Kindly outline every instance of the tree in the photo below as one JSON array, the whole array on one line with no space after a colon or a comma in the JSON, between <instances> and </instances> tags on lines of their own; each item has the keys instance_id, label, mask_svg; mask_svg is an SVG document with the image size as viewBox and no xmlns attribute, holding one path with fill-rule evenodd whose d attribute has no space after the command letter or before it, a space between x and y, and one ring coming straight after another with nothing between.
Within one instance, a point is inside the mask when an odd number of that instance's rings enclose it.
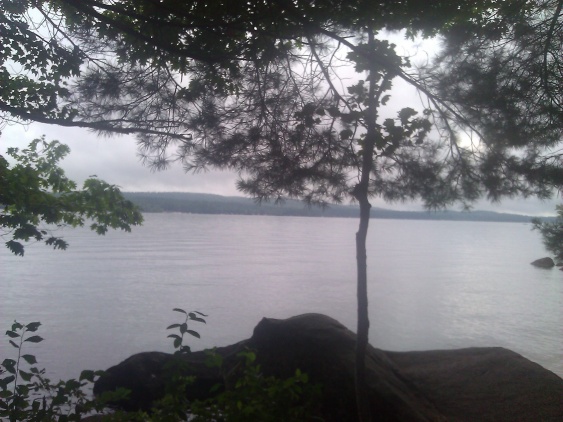
<instances>
[{"instance_id":1,"label":"tree","mask_svg":"<svg viewBox=\"0 0 563 422\"><path fill-rule=\"evenodd\" d=\"M488 181L494 200L497 188L503 185L506 174L523 174L553 190L563 191L563 150L560 145L563 134L563 91L561 82L563 73L563 0L540 0L533 2L522 1L510 2L476 20L451 27L445 34L445 45L438 58L432 65L422 69L428 82L427 87L457 109L485 135L484 139L494 140L495 144L516 145L522 152L512 160L506 160L506 149L490 148L490 153L484 156L483 165L492 167L500 160L505 162L501 172L492 172ZM561 259L563 239L561 232L561 217L555 223L545 223L535 219L534 228L540 231L547 249ZM550 194L548 189L538 193L540 197ZM556 209L561 216L561 205Z\"/></svg>"},{"instance_id":2,"label":"tree","mask_svg":"<svg viewBox=\"0 0 563 422\"><path fill-rule=\"evenodd\" d=\"M67 178L57 163L69 153L69 147L56 141L46 142L43 138L32 141L28 148L21 151L17 148L9 148L7 154L16 162L12 166L5 157L0 156L0 203L3 209L0 215L0 223L1 237L10 239L5 243L8 249L16 255L23 256L25 249L21 241L42 241L56 249L66 249L68 245L62 237L53 235L54 230L66 226L83 226L86 219L91 220L90 228L98 234L105 234L109 228L130 231L132 225L142 224L142 215L134 204L124 199L118 188L94 177L85 180L83 190L76 190L76 184Z\"/></svg>"},{"instance_id":3,"label":"tree","mask_svg":"<svg viewBox=\"0 0 563 422\"><path fill-rule=\"evenodd\" d=\"M548 188L540 192L523 191L524 194L537 194L541 197L548 197L552 187L559 190L563 187L563 151L560 144L563 134L563 93L561 81L563 66L563 0L539 0L505 2L476 19L453 25L444 32L444 47L435 61L421 70L425 81L425 86L463 116L479 133L488 151L483 157L482 166L498 169L490 172L487 183L491 198L497 200L507 176L518 175ZM516 148L521 152L509 158L511 148Z\"/></svg>"},{"instance_id":4,"label":"tree","mask_svg":"<svg viewBox=\"0 0 563 422\"><path fill-rule=\"evenodd\" d=\"M39 4L40 13L57 16L68 39L88 57L91 63L59 105L73 111L61 124L91 127L106 133L137 133L146 162L162 169L172 160L181 160L188 171L210 167L233 168L241 173L240 190L260 199L295 197L320 205L352 198L360 204L360 223L357 235L358 309L356 376L360 420L371 420L364 390L363 368L369 329L365 240L369 222L370 198L377 195L389 200L421 199L431 209L459 201L467 205L484 194L495 200L505 195L549 195L560 171L560 164L546 159L545 151L560 142L551 131L548 137L528 120L521 122L528 138L513 137L515 130L500 119L475 119L475 113L495 105L496 96L465 109L461 97L451 97L438 81L411 73L409 59L398 54L394 46L382 38L385 30L405 30L409 36L443 34L451 38L458 29L487 23L491 13L507 15L511 6L520 14L527 13L528 2L483 1L379 2L323 0L315 1L208 2L59 0ZM421 114L410 107L385 113L397 77L418 89L425 100ZM14 115L32 120L31 114L13 109ZM474 141L467 140L462 131L474 135ZM49 118L42 121L62 122Z\"/></svg>"},{"instance_id":5,"label":"tree","mask_svg":"<svg viewBox=\"0 0 563 422\"><path fill-rule=\"evenodd\" d=\"M68 107L59 107L60 98L67 96L69 92L66 86L66 79L78 75L83 56L79 49L63 43L58 30L43 30L45 26L37 16L34 20L29 13L33 2L26 0L0 0L0 37L3 41L0 47L0 111L2 120L10 120L24 116L28 119L47 119L62 120L75 117Z\"/></svg>"},{"instance_id":6,"label":"tree","mask_svg":"<svg viewBox=\"0 0 563 422\"><path fill-rule=\"evenodd\" d=\"M563 205L558 205L556 209L558 215L555 221L551 223L543 222L538 219L533 219L534 229L539 230L543 238L543 242L547 250L553 253L559 262L563 262Z\"/></svg>"},{"instance_id":7,"label":"tree","mask_svg":"<svg viewBox=\"0 0 563 422\"><path fill-rule=\"evenodd\" d=\"M341 28L358 29L368 25L393 29L408 28L410 32L425 31L431 33L452 20L472 17L488 0L456 2L433 1L422 6L415 0L410 0L398 5L391 0L373 4L363 1L321 0L314 3L283 1L242 2L194 0L180 4L171 0L156 3L152 0L97 1L53 0L43 2L12 0L0 0L0 34L7 40L0 55L0 80L5 88L0 103L0 111L11 118L69 126L85 127L104 132L128 134L132 133L180 141L189 141L190 133L184 126L170 123L183 117L172 112L177 105L151 102L149 111L147 101L137 100L137 114L128 114L129 108L124 106L115 116L108 110L103 110L109 115L91 112L86 103L76 100L66 85L66 79L81 74L81 68L97 69L99 75L90 77L88 85L114 96L127 90L116 90L125 80L132 89L135 78L140 77L139 83L152 85L152 99L158 97L158 90L170 84L177 99L190 100L202 87L196 83L177 87L173 82L184 74L197 74L218 90L235 89L237 79L247 62L258 58L263 62L282 56L309 34L323 34L339 42ZM128 70L122 79L117 77L124 64ZM158 118L153 126L146 122L152 118ZM14 74L12 61L19 65ZM141 72L149 66L153 72Z\"/></svg>"}]
</instances>

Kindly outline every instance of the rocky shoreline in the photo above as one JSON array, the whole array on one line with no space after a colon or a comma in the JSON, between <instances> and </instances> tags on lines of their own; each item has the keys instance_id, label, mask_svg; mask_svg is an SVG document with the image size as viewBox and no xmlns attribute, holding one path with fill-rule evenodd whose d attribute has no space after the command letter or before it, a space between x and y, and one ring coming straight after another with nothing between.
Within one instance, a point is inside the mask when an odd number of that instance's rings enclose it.
<instances>
[{"instance_id":1,"label":"rocky shoreline","mask_svg":"<svg viewBox=\"0 0 563 422\"><path fill-rule=\"evenodd\" d=\"M563 421L563 379L516 353L503 348L475 348L414 352L388 352L369 346L366 367L371 409L378 421L507 421ZM354 389L354 362L355 334L334 319L321 314L306 314L282 320L264 318L256 327L251 338L230 346L216 349L224 360L224 370L236 364L236 355L242 350L251 349L255 352L264 374L287 378L298 368L309 375L311 382L322 384L321 415L326 422L356 422ZM110 369L94 386L95 395L122 386L132 391L129 401L120 403L125 410L146 409L163 394L165 381L162 376L164 368L174 355L157 352L148 352L135 355ZM208 398L210 387L223 380L219 368L210 368L205 365L206 353L202 351L184 355L190 375L196 375L196 380L189 393L190 398Z\"/></svg>"}]
</instances>

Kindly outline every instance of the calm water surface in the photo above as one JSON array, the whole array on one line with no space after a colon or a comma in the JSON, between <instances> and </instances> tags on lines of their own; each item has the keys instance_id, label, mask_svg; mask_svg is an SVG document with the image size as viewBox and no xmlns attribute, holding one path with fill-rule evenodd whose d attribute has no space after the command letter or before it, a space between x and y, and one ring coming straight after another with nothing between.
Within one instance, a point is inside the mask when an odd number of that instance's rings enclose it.
<instances>
[{"instance_id":1,"label":"calm water surface","mask_svg":"<svg viewBox=\"0 0 563 422\"><path fill-rule=\"evenodd\" d=\"M190 342L194 350L225 345L250 337L253 329L262 317L283 318L307 312L327 313L355 331L355 262L354 235L358 225L355 219L169 214L147 214L145 225L128 234L116 232L100 237L85 229L63 231L71 247L66 251L54 251L41 245L27 246L25 258L13 257L5 248L0 249L0 330L5 331L14 319L23 322L42 321L40 333L46 341L29 349L54 379L76 377L82 369L104 369L137 352L153 350L172 351L165 327L179 319L174 307L208 313L207 325L193 324L203 338ZM512 349L563 377L563 272L533 268L528 262L546 255L539 236L528 224L432 221L372 220L368 240L368 262L371 330L369 343L386 350L447 349L474 346L502 346ZM0 344L0 359L13 353L6 340Z\"/></svg>"}]
</instances>

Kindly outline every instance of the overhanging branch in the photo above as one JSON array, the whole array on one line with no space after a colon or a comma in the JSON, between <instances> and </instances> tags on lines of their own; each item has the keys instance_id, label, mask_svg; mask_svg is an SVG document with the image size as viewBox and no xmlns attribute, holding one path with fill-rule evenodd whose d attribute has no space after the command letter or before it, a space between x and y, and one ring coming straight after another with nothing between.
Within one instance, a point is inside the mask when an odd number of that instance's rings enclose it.
<instances>
[{"instance_id":1,"label":"overhanging branch","mask_svg":"<svg viewBox=\"0 0 563 422\"><path fill-rule=\"evenodd\" d=\"M110 132L125 135L144 134L158 136L164 136L184 142L192 142L192 134L181 134L169 131L162 131L146 128L138 127L121 127L116 125L125 122L122 120L110 120L89 122L83 121L76 121L64 118L48 117L38 111L37 113L25 111L0 103L0 111L8 113L23 120L39 122L40 123L57 125L65 127L74 127L85 128L100 132Z\"/></svg>"}]
</instances>

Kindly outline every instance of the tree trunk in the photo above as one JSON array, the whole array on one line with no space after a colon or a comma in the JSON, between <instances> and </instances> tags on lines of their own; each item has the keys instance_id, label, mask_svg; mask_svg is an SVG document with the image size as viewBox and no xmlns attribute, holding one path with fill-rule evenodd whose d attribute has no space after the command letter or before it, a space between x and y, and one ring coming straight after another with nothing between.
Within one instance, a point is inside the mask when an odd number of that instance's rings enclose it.
<instances>
[{"instance_id":1,"label":"tree trunk","mask_svg":"<svg viewBox=\"0 0 563 422\"><path fill-rule=\"evenodd\" d=\"M360 217L359 228L356 234L357 282L357 331L355 379L356 397L358 412L358 418L360 422L372 422L371 413L365 375L365 365L366 353L369 337L369 322L367 280L367 259L366 240L368 231L371 205L369 201L369 188L370 176L373 169L374 152L377 141L381 135L376 127L377 113L377 108L379 104L379 96L382 91L377 89L378 87L374 77L369 77L369 86L367 103L368 107L365 111L367 129L361 153L362 160L360 181L355 187L352 195L358 200L360 207ZM368 29L369 42L371 46L375 42L373 31Z\"/></svg>"},{"instance_id":2,"label":"tree trunk","mask_svg":"<svg viewBox=\"0 0 563 422\"><path fill-rule=\"evenodd\" d=\"M360 220L358 232L356 234L357 279L357 333L355 379L356 397L359 421L364 422L370 422L371 420L369 401L367 395L367 389L365 375L365 363L366 349L368 344L369 328L368 300L367 291L367 263L366 240L369 222L371 205L368 200L367 193L361 198L357 197L360 203Z\"/></svg>"}]
</instances>

